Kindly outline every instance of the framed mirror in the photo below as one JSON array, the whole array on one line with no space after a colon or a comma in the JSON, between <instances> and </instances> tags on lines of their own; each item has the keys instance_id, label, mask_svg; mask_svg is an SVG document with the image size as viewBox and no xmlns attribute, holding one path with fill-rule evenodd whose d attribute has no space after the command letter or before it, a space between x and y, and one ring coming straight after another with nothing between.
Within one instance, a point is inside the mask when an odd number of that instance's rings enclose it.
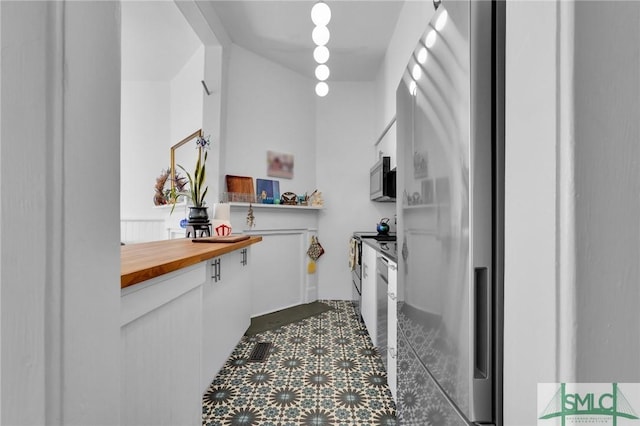
<instances>
[{"instance_id":1,"label":"framed mirror","mask_svg":"<svg viewBox=\"0 0 640 426\"><path fill-rule=\"evenodd\" d=\"M171 190L174 191L177 177L176 170L176 150L182 146L195 139L199 137L203 137L203 133L202 129L200 129L185 138L170 148L170 154L171 182Z\"/></svg>"}]
</instances>

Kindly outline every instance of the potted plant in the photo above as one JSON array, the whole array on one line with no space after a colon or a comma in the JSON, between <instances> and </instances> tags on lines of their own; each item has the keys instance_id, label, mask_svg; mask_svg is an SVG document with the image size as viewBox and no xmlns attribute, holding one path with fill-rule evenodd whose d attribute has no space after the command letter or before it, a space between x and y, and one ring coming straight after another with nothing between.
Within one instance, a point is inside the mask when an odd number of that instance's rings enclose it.
<instances>
[{"instance_id":1,"label":"potted plant","mask_svg":"<svg viewBox=\"0 0 640 426\"><path fill-rule=\"evenodd\" d=\"M210 144L208 137L201 137L199 136L196 141L198 151L196 164L192 175L180 164L176 165L186 174L189 184L189 188L185 191L173 190L171 196L175 208L175 203L178 197L182 195L191 201L192 205L188 207L190 210L188 218L190 223L204 223L209 221L205 199L208 190L208 186L204 186L206 178L206 162L208 154L207 150Z\"/></svg>"}]
</instances>

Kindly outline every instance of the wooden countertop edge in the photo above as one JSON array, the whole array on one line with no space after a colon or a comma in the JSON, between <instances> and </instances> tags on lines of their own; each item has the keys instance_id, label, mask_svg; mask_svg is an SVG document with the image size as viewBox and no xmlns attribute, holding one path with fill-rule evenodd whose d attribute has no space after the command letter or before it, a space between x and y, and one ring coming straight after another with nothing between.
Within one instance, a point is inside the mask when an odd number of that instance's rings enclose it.
<instances>
[{"instance_id":1,"label":"wooden countertop edge","mask_svg":"<svg viewBox=\"0 0 640 426\"><path fill-rule=\"evenodd\" d=\"M262 236L251 236L249 239L234 243L214 243L198 244L198 246L206 250L195 254L186 253L181 256L137 270L121 273L121 289L183 268L194 265L203 261L217 257L249 246L262 241Z\"/></svg>"}]
</instances>

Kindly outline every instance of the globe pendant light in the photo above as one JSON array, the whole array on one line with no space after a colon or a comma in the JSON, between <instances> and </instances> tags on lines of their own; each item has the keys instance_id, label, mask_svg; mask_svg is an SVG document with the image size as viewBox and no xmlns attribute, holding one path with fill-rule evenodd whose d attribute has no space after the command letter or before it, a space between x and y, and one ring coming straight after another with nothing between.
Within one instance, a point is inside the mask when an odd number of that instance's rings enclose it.
<instances>
[{"instance_id":1,"label":"globe pendant light","mask_svg":"<svg viewBox=\"0 0 640 426\"><path fill-rule=\"evenodd\" d=\"M318 46L314 49L313 56L315 60L318 64L323 64L327 62L329 58L330 54L329 49L325 46Z\"/></svg>"},{"instance_id":2,"label":"globe pendant light","mask_svg":"<svg viewBox=\"0 0 640 426\"><path fill-rule=\"evenodd\" d=\"M323 97L327 95L329 90L329 87L327 83L323 81L317 83L315 90L317 95L321 97Z\"/></svg>"},{"instance_id":3,"label":"globe pendant light","mask_svg":"<svg viewBox=\"0 0 640 426\"><path fill-rule=\"evenodd\" d=\"M313 22L316 26L326 26L330 22L331 18L331 12L330 8L327 4L322 1L320 1L313 6L311 10L311 18Z\"/></svg>"},{"instance_id":4,"label":"globe pendant light","mask_svg":"<svg viewBox=\"0 0 640 426\"><path fill-rule=\"evenodd\" d=\"M314 43L318 46L323 46L327 44L330 38L330 32L326 26L316 26L312 32L312 39Z\"/></svg>"},{"instance_id":5,"label":"globe pendant light","mask_svg":"<svg viewBox=\"0 0 640 426\"><path fill-rule=\"evenodd\" d=\"M311 10L311 18L315 26L312 32L312 39L316 46L313 52L314 59L318 65L315 70L315 75L318 81L315 88L316 93L319 97L323 97L327 95L329 91L329 87L325 80L329 79L330 71L329 67L325 64L328 60L330 55L329 50L326 46L330 39L330 32L327 26L331 19L331 8L323 1L321 0L314 4Z\"/></svg>"},{"instance_id":6,"label":"globe pendant light","mask_svg":"<svg viewBox=\"0 0 640 426\"><path fill-rule=\"evenodd\" d=\"M324 64L323 64L316 66L315 74L316 78L320 81L324 81L328 78L330 74L330 70L328 66Z\"/></svg>"}]
</instances>

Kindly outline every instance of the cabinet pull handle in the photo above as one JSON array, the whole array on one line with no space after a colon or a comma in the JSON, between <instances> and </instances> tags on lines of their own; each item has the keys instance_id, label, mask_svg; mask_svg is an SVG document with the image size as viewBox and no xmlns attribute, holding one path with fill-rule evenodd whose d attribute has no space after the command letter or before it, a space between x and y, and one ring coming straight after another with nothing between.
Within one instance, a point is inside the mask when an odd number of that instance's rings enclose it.
<instances>
[{"instance_id":1,"label":"cabinet pull handle","mask_svg":"<svg viewBox=\"0 0 640 426\"><path fill-rule=\"evenodd\" d=\"M395 348L391 347L390 347L388 351L389 351L389 355L394 359L396 359L397 355L397 350Z\"/></svg>"},{"instance_id":2,"label":"cabinet pull handle","mask_svg":"<svg viewBox=\"0 0 640 426\"><path fill-rule=\"evenodd\" d=\"M211 265L213 268L212 274L211 278L215 281L213 282L218 282L221 278L221 266L220 259L216 259L212 261Z\"/></svg>"},{"instance_id":3,"label":"cabinet pull handle","mask_svg":"<svg viewBox=\"0 0 640 426\"><path fill-rule=\"evenodd\" d=\"M394 301L398 299L397 298L396 294L392 292L389 292L387 293L389 298Z\"/></svg>"}]
</instances>

